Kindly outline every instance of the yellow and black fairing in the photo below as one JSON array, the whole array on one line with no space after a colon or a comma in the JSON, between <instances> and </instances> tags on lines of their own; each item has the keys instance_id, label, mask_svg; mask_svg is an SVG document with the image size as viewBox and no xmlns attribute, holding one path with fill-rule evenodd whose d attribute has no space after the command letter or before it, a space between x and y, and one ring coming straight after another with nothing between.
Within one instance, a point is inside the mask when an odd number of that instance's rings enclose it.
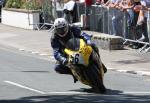
<instances>
[{"instance_id":1,"label":"yellow and black fairing","mask_svg":"<svg viewBox=\"0 0 150 103\"><path fill-rule=\"evenodd\" d=\"M73 74L78 80L84 84L88 85L94 88L99 91L104 92L106 90L104 85L103 82L103 73L104 75L102 63L97 53L93 50L91 46L87 45L85 41L83 39L77 38L73 38L68 40L70 41L67 41L66 49L65 47L64 52L68 55L69 61L68 67L70 68Z\"/></svg>"},{"instance_id":2,"label":"yellow and black fairing","mask_svg":"<svg viewBox=\"0 0 150 103\"><path fill-rule=\"evenodd\" d=\"M90 60L89 60L93 50L91 46L87 45L85 41L82 39L76 38L72 38L74 39L70 39L67 44L68 46L68 47L64 49L64 52L68 55L69 61L71 65L69 65L69 68L71 68L71 70L74 75L78 80L87 85L90 85L86 79L85 81L85 79L82 74L81 75L83 69L87 69L89 64Z\"/></svg>"}]
</instances>

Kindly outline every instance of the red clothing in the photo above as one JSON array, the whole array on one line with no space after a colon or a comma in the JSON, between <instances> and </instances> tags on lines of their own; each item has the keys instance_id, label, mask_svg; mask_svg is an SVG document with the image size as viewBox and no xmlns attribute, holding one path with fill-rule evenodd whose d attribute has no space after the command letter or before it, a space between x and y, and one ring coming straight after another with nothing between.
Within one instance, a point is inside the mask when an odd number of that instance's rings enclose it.
<instances>
[{"instance_id":1,"label":"red clothing","mask_svg":"<svg viewBox=\"0 0 150 103\"><path fill-rule=\"evenodd\" d=\"M101 0L96 0L96 2L101 3Z\"/></svg>"},{"instance_id":2,"label":"red clothing","mask_svg":"<svg viewBox=\"0 0 150 103\"><path fill-rule=\"evenodd\" d=\"M92 5L92 0L85 0L85 5L90 6Z\"/></svg>"}]
</instances>

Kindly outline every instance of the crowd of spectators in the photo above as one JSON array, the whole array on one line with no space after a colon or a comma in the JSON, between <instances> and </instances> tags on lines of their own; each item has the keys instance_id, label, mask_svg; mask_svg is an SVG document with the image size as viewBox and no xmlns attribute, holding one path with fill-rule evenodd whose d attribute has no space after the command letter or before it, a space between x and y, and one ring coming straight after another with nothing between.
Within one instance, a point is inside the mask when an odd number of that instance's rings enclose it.
<instances>
[{"instance_id":1,"label":"crowd of spectators","mask_svg":"<svg viewBox=\"0 0 150 103\"><path fill-rule=\"evenodd\" d=\"M150 0L84 0L85 8L85 12L86 18L87 21L88 16L88 15L91 11L91 7L93 4L98 5L102 5L102 6L110 9L112 9L110 8L119 10L113 13L112 20L112 35L122 36L126 39L136 40L144 42L149 42L148 35L147 26L147 22L148 12L146 11L150 10ZM122 19L121 13L125 13L126 15L127 22L126 31L124 34L119 34L119 25L118 21ZM135 48L139 48L144 45L137 43L134 43L130 44L131 47L137 49ZM74 1L74 3L77 3L75 2L80 0L68 0L68 2L70 1ZM64 12L65 14L68 13L68 12L65 7ZM76 11L72 13L75 13L76 15ZM75 22L76 22L76 20L72 21Z\"/></svg>"},{"instance_id":2,"label":"crowd of spectators","mask_svg":"<svg viewBox=\"0 0 150 103\"><path fill-rule=\"evenodd\" d=\"M138 40L144 42L149 42L148 36L147 25L147 19L148 15L146 14L148 14L147 10L149 10L150 2L149 0L109 0L103 5L109 8L115 8L121 11L126 13L127 19L127 31L124 36L125 40L126 39ZM120 21L120 16L116 15L114 15L114 17L112 19L113 32L116 36L117 32L118 25L117 23L119 19ZM130 47L137 49L135 48L139 48L144 45L137 43L133 43L129 45L132 46Z\"/></svg>"}]
</instances>

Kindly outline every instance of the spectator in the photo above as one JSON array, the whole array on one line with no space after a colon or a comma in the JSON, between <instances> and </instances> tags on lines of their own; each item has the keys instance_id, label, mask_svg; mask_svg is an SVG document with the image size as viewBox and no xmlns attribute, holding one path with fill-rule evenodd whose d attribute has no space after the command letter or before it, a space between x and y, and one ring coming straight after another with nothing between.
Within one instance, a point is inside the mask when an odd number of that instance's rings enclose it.
<instances>
[{"instance_id":1,"label":"spectator","mask_svg":"<svg viewBox=\"0 0 150 103\"><path fill-rule=\"evenodd\" d=\"M103 5L105 6L113 8L116 7L121 0L107 0L107 3L105 0L106 3ZM104 2L104 1L103 0L103 2Z\"/></svg>"},{"instance_id":2,"label":"spectator","mask_svg":"<svg viewBox=\"0 0 150 103\"><path fill-rule=\"evenodd\" d=\"M70 0L64 4L64 17L68 22L69 23L73 23L77 22L77 6L75 0Z\"/></svg>"},{"instance_id":3,"label":"spectator","mask_svg":"<svg viewBox=\"0 0 150 103\"><path fill-rule=\"evenodd\" d=\"M130 2L127 2L132 5L130 9L127 9L128 13L129 13L128 22L128 30L129 32L127 33L131 34L132 37L130 38L134 40L148 41L148 37L146 27L147 29L146 21L146 17L144 16L144 12L141 10L139 9L141 9L140 6L143 7L141 6L146 6L146 2L143 0L130 0ZM135 49L141 48L143 45L139 43L132 43L131 47ZM142 18L144 19L141 19Z\"/></svg>"},{"instance_id":4,"label":"spectator","mask_svg":"<svg viewBox=\"0 0 150 103\"><path fill-rule=\"evenodd\" d=\"M4 5L5 7L6 0L0 0L0 23L1 21L1 10Z\"/></svg>"},{"instance_id":5,"label":"spectator","mask_svg":"<svg viewBox=\"0 0 150 103\"><path fill-rule=\"evenodd\" d=\"M126 39L132 39L133 36L132 36L134 32L134 28L133 30L131 25L132 23L134 18L134 14L132 8L134 7L134 3L133 0L121 0L121 2L119 2L116 8L121 9L119 10L123 11L125 19L124 17L124 20L128 22L125 22L124 21L124 26L123 37Z\"/></svg>"},{"instance_id":6,"label":"spectator","mask_svg":"<svg viewBox=\"0 0 150 103\"><path fill-rule=\"evenodd\" d=\"M1 10L3 6L4 2L4 0L0 0L0 17L1 15Z\"/></svg>"},{"instance_id":7,"label":"spectator","mask_svg":"<svg viewBox=\"0 0 150 103\"><path fill-rule=\"evenodd\" d=\"M115 35L122 36L121 29L119 28L118 30L118 26L121 27L121 25L122 27L121 22L123 16L121 11L120 13L120 10L117 9L117 7L121 1L122 0L109 0L106 4L107 7L109 8L109 7L114 9L109 10L109 11L111 14L110 13L111 17L111 24L112 22L111 27L112 27L111 34L117 36Z\"/></svg>"},{"instance_id":8,"label":"spectator","mask_svg":"<svg viewBox=\"0 0 150 103\"><path fill-rule=\"evenodd\" d=\"M98 5L100 5L102 2L102 0L96 0L95 4Z\"/></svg>"},{"instance_id":9,"label":"spectator","mask_svg":"<svg viewBox=\"0 0 150 103\"><path fill-rule=\"evenodd\" d=\"M103 2L104 4L109 0L102 0L102 4Z\"/></svg>"},{"instance_id":10,"label":"spectator","mask_svg":"<svg viewBox=\"0 0 150 103\"><path fill-rule=\"evenodd\" d=\"M126 0L127 4L127 5L124 6L122 5L123 10L127 11L128 14L127 19L127 29L129 37L128 38L130 39L137 40L138 38L136 34L136 25L138 20L139 12L140 11L136 11L133 9L136 5L140 5L140 3L141 5L140 0ZM130 46L135 49L139 48L140 47L138 43L132 43Z\"/></svg>"},{"instance_id":11,"label":"spectator","mask_svg":"<svg viewBox=\"0 0 150 103\"><path fill-rule=\"evenodd\" d=\"M85 25L85 29L89 29L90 24L89 21L90 21L89 18L89 14L91 14L91 6L93 3L93 1L91 0L85 0L85 16L84 20L85 24L84 27Z\"/></svg>"},{"instance_id":12,"label":"spectator","mask_svg":"<svg viewBox=\"0 0 150 103\"><path fill-rule=\"evenodd\" d=\"M96 2L95 3L99 5L100 4L104 4L108 2L108 0L96 0Z\"/></svg>"},{"instance_id":13,"label":"spectator","mask_svg":"<svg viewBox=\"0 0 150 103\"><path fill-rule=\"evenodd\" d=\"M121 26L123 27L120 33L122 33L122 35L125 39L129 39L130 38L130 34L128 32L127 26L127 22L123 22L128 20L126 19L128 18L129 20L128 16L129 18L129 15L127 11L128 8L130 10L132 7L132 5L129 5L127 0L121 0L117 3L116 8L120 10L120 13L116 13L119 14L117 19L116 20L116 24L119 20L121 22Z\"/></svg>"},{"instance_id":14,"label":"spectator","mask_svg":"<svg viewBox=\"0 0 150 103\"><path fill-rule=\"evenodd\" d=\"M3 6L3 5L5 1L6 0L0 0L0 5Z\"/></svg>"},{"instance_id":15,"label":"spectator","mask_svg":"<svg viewBox=\"0 0 150 103\"><path fill-rule=\"evenodd\" d=\"M63 4L61 0L51 0L52 4L52 14L54 17L55 18L62 17L63 15L62 11L63 7Z\"/></svg>"},{"instance_id":16,"label":"spectator","mask_svg":"<svg viewBox=\"0 0 150 103\"><path fill-rule=\"evenodd\" d=\"M136 28L137 30L137 32L138 30L140 34L141 34L139 39L138 37L138 40L146 42L149 42L147 28L147 19L148 15L146 14L149 14L145 11L143 9L148 7L149 3L148 4L147 0L142 0L140 1L141 9L139 5L140 10L139 11L139 15Z\"/></svg>"},{"instance_id":17,"label":"spectator","mask_svg":"<svg viewBox=\"0 0 150 103\"><path fill-rule=\"evenodd\" d=\"M129 36L126 38L131 39L132 39L132 34L133 36L132 32L133 34L132 30L133 32L132 26L133 28L132 24L133 26L134 15L134 11L132 9L134 5L134 4L133 0L124 0L120 6L121 6L123 11L127 11L127 29L128 33L126 33L131 35L127 35Z\"/></svg>"}]
</instances>

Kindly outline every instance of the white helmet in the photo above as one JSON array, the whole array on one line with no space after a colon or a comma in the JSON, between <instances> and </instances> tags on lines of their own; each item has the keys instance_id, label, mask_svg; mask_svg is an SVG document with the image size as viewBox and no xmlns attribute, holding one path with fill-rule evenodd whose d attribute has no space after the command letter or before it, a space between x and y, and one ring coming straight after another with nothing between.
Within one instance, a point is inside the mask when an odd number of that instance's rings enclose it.
<instances>
[{"instance_id":1,"label":"white helmet","mask_svg":"<svg viewBox=\"0 0 150 103\"><path fill-rule=\"evenodd\" d=\"M68 27L69 29L67 21L63 18L57 18L54 22L54 30L57 35L61 37L67 36L66 35L68 32Z\"/></svg>"}]
</instances>

